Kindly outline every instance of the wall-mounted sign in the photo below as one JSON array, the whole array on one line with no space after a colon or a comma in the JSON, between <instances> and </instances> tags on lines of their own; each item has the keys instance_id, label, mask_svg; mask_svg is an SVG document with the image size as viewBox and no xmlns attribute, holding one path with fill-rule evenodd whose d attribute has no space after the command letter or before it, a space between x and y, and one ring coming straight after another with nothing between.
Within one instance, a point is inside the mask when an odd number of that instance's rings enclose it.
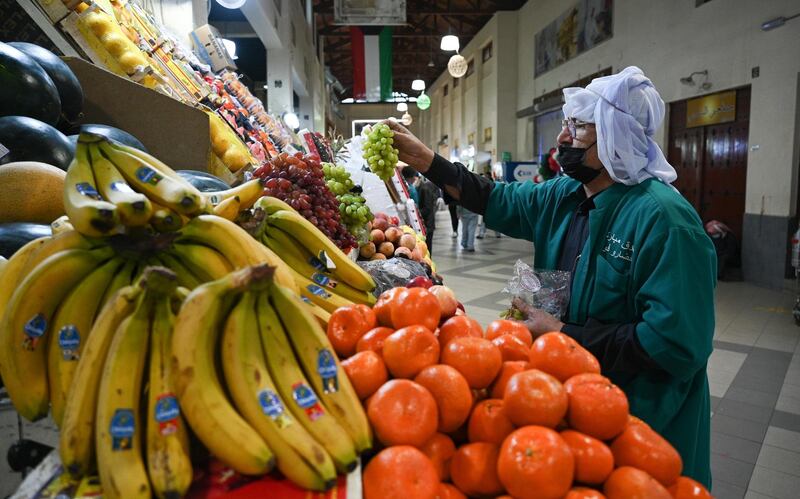
<instances>
[{"instance_id":1,"label":"wall-mounted sign","mask_svg":"<svg viewBox=\"0 0 800 499\"><path fill-rule=\"evenodd\" d=\"M334 25L356 25L360 26L371 25L385 26L390 25L406 25L406 0L334 0Z\"/></svg>"},{"instance_id":2,"label":"wall-mounted sign","mask_svg":"<svg viewBox=\"0 0 800 499\"><path fill-rule=\"evenodd\" d=\"M687 101L687 110L686 127L688 128L729 122L735 120L736 110L736 90L729 91L708 95Z\"/></svg>"}]
</instances>

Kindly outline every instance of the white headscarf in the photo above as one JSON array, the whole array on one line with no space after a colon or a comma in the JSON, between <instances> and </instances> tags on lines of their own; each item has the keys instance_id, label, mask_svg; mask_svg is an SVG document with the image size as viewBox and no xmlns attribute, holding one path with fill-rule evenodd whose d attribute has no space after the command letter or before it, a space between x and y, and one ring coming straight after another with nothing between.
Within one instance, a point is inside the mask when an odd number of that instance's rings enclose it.
<instances>
[{"instance_id":1,"label":"white headscarf","mask_svg":"<svg viewBox=\"0 0 800 499\"><path fill-rule=\"evenodd\" d=\"M594 79L586 88L574 87L564 89L565 103L563 107L564 116L596 124L598 156L614 181L633 186L653 176L670 185L677 177L677 173L667 161L663 153L652 137L664 119L665 105L652 83L637 66L629 66L617 74Z\"/></svg>"}]
</instances>

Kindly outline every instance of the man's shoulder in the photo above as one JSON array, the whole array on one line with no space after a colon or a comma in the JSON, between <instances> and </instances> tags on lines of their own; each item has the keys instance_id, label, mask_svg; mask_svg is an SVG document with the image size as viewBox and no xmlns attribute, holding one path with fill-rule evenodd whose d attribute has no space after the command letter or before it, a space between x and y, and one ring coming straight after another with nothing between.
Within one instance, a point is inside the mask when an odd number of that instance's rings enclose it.
<instances>
[{"instance_id":1,"label":"man's shoulder","mask_svg":"<svg viewBox=\"0 0 800 499\"><path fill-rule=\"evenodd\" d=\"M655 179L650 179L634 187L629 193L627 205L636 206L641 215L666 228L680 228L703 231L702 223L694 207L672 186Z\"/></svg>"}]
</instances>

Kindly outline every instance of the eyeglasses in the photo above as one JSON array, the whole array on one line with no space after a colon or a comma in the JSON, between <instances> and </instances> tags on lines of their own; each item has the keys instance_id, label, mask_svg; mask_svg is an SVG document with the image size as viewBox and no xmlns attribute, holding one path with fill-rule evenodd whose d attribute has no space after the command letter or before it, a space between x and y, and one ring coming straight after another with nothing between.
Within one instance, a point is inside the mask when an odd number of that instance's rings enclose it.
<instances>
[{"instance_id":1,"label":"eyeglasses","mask_svg":"<svg viewBox=\"0 0 800 499\"><path fill-rule=\"evenodd\" d=\"M574 118L568 118L562 120L562 129L567 128L572 139L576 139L578 130L585 130L587 126L595 126L594 124L578 120Z\"/></svg>"}]
</instances>

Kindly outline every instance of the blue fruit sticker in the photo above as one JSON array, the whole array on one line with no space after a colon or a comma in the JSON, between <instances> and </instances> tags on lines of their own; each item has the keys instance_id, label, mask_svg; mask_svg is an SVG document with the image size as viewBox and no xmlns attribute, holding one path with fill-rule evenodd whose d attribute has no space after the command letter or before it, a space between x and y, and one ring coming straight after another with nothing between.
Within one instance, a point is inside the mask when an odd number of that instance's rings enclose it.
<instances>
[{"instance_id":1,"label":"blue fruit sticker","mask_svg":"<svg viewBox=\"0 0 800 499\"><path fill-rule=\"evenodd\" d=\"M309 386L302 382L299 382L292 385L292 395L295 402L299 407L303 409L310 420L313 421L324 415L324 410L317 399L316 395Z\"/></svg>"},{"instance_id":2,"label":"blue fruit sticker","mask_svg":"<svg viewBox=\"0 0 800 499\"><path fill-rule=\"evenodd\" d=\"M331 297L331 294L326 291L321 287L313 284L309 284L306 288L308 291L317 296L327 299Z\"/></svg>"},{"instance_id":3,"label":"blue fruit sticker","mask_svg":"<svg viewBox=\"0 0 800 499\"><path fill-rule=\"evenodd\" d=\"M263 412L274 421L279 428L283 428L289 425L291 422L286 413L283 403L279 397L274 391L267 389L263 389L258 394L258 400Z\"/></svg>"},{"instance_id":4,"label":"blue fruit sticker","mask_svg":"<svg viewBox=\"0 0 800 499\"><path fill-rule=\"evenodd\" d=\"M132 193L136 192L125 182L121 181L117 181L110 184L110 189L119 192Z\"/></svg>"},{"instance_id":5,"label":"blue fruit sticker","mask_svg":"<svg viewBox=\"0 0 800 499\"><path fill-rule=\"evenodd\" d=\"M58 343L61 350L63 361L77 361L79 357L78 352L80 345L80 335L78 330L73 324L68 324L61 328L58 333Z\"/></svg>"},{"instance_id":6,"label":"blue fruit sticker","mask_svg":"<svg viewBox=\"0 0 800 499\"><path fill-rule=\"evenodd\" d=\"M75 185L75 188L79 194L83 195L90 198L98 200L102 200L102 199L95 187L90 184L85 182L82 182Z\"/></svg>"},{"instance_id":7,"label":"blue fruit sticker","mask_svg":"<svg viewBox=\"0 0 800 499\"><path fill-rule=\"evenodd\" d=\"M335 358L330 350L323 348L318 353L317 369L318 373L322 379L323 385L323 389L325 393L334 393L338 391L338 369Z\"/></svg>"},{"instance_id":8,"label":"blue fruit sticker","mask_svg":"<svg viewBox=\"0 0 800 499\"><path fill-rule=\"evenodd\" d=\"M116 409L110 423L109 432L112 438L112 450L116 451L132 449L133 439L135 435L135 420L133 411L130 409Z\"/></svg>"},{"instance_id":9,"label":"blue fruit sticker","mask_svg":"<svg viewBox=\"0 0 800 499\"><path fill-rule=\"evenodd\" d=\"M311 280L320 285L320 286L324 286L333 289L338 285L338 282L332 279L328 276L320 273L315 273L311 276Z\"/></svg>"},{"instance_id":10,"label":"blue fruit sticker","mask_svg":"<svg viewBox=\"0 0 800 499\"><path fill-rule=\"evenodd\" d=\"M38 343L46 331L47 327L47 320L43 314L39 313L30 319L23 327L23 331L25 335L23 342L23 349L34 351Z\"/></svg>"},{"instance_id":11,"label":"blue fruit sticker","mask_svg":"<svg viewBox=\"0 0 800 499\"><path fill-rule=\"evenodd\" d=\"M141 182L153 185L157 185L163 178L163 176L152 168L145 166L141 166L136 170L135 175Z\"/></svg>"},{"instance_id":12,"label":"blue fruit sticker","mask_svg":"<svg viewBox=\"0 0 800 499\"><path fill-rule=\"evenodd\" d=\"M312 265L313 268L322 272L326 272L329 270L328 269L324 263L318 258L313 256L311 256L308 261L308 263Z\"/></svg>"},{"instance_id":13,"label":"blue fruit sticker","mask_svg":"<svg viewBox=\"0 0 800 499\"><path fill-rule=\"evenodd\" d=\"M159 431L162 436L166 436L174 433L178 430L180 411L179 403L173 394L167 393L158 397L155 404L154 413L154 419L159 425Z\"/></svg>"}]
</instances>

